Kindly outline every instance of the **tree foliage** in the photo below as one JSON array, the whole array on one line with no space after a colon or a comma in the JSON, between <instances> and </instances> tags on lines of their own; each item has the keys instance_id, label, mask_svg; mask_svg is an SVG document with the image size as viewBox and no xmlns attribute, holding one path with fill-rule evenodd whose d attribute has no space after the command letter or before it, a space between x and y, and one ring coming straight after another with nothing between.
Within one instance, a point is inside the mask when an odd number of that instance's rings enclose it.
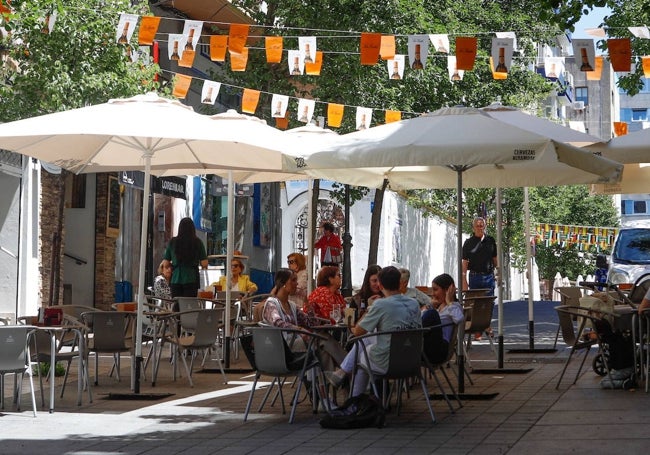
<instances>
[{"instance_id":1,"label":"tree foliage","mask_svg":"<svg viewBox=\"0 0 650 455\"><path fill-rule=\"evenodd\" d=\"M18 72L5 66L1 69L0 96L0 121L8 121L105 102L110 98L130 96L157 88L153 79L157 66L131 62L126 52L126 47L115 43L116 25L120 12L144 13L141 8L135 9L125 0L14 0L12 4L14 12L3 25L8 33L1 43L18 67ZM52 33L43 33L45 17L56 11L57 17Z\"/></svg>"}]
</instances>

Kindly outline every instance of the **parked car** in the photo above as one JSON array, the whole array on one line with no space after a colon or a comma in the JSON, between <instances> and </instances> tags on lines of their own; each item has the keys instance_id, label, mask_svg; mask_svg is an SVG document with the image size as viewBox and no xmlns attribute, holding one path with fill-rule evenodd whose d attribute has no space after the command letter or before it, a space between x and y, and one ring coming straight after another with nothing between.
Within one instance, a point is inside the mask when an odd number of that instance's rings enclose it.
<instances>
[{"instance_id":1,"label":"parked car","mask_svg":"<svg viewBox=\"0 0 650 455\"><path fill-rule=\"evenodd\" d=\"M616 285L627 284L632 285L643 275L650 273L650 228L621 228L615 240L610 262L610 266L608 276L608 282Z\"/></svg>"}]
</instances>

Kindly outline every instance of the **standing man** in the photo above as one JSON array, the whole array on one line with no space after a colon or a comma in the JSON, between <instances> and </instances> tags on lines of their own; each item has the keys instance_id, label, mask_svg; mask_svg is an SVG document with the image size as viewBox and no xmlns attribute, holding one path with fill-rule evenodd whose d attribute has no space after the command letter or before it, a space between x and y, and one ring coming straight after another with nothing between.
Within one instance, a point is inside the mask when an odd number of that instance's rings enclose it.
<instances>
[{"instance_id":1,"label":"standing man","mask_svg":"<svg viewBox=\"0 0 650 455\"><path fill-rule=\"evenodd\" d=\"M497 252L496 243L493 237L485 234L486 223L484 218L480 217L476 217L473 221L473 236L467 239L464 243L462 249L462 289L488 289L487 295L494 295L495 285L494 269L497 267ZM469 270L469 282L466 276Z\"/></svg>"}]
</instances>

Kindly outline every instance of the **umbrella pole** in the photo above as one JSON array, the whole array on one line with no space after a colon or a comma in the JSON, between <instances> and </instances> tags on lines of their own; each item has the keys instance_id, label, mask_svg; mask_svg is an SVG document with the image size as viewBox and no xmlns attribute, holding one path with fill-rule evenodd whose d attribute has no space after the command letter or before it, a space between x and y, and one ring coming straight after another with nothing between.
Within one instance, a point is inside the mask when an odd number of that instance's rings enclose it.
<instances>
[{"instance_id":1,"label":"umbrella pole","mask_svg":"<svg viewBox=\"0 0 650 455\"><path fill-rule=\"evenodd\" d=\"M497 367L501 369L504 367L504 349L503 326L504 309L503 306L503 292L504 290L501 284L503 281L503 246L502 223L502 189L499 187L496 188L496 224L497 246L497 275L498 273L497 285L498 325L498 354Z\"/></svg>"},{"instance_id":2,"label":"umbrella pole","mask_svg":"<svg viewBox=\"0 0 650 455\"><path fill-rule=\"evenodd\" d=\"M225 320L224 357L224 362L225 368L230 368L230 348L231 334L230 330L231 296L231 278L232 274L230 264L232 263L234 251L234 186L232 170L228 170L228 190L227 209L228 213L227 224L227 247L226 270L227 283L226 292Z\"/></svg>"},{"instance_id":3,"label":"umbrella pole","mask_svg":"<svg viewBox=\"0 0 650 455\"><path fill-rule=\"evenodd\" d=\"M142 331L144 304L145 271L146 263L146 249L148 226L149 200L150 186L150 174L151 154L145 151L144 159L145 163L144 184L142 211L139 267L138 276L138 292L136 322L136 333L134 374L132 381L133 390L136 394L140 393L140 377L142 361Z\"/></svg>"},{"instance_id":4,"label":"umbrella pole","mask_svg":"<svg viewBox=\"0 0 650 455\"><path fill-rule=\"evenodd\" d=\"M462 278L462 217L462 177L463 167L456 167L457 177L457 256L458 254L457 265L458 269L457 276L457 286L461 286L458 290L458 298L460 306L463 307ZM464 385L465 363L463 344L465 332L465 324L461 322L457 336L457 351L458 373L458 389L459 393L464 393L465 389Z\"/></svg>"},{"instance_id":5,"label":"umbrella pole","mask_svg":"<svg viewBox=\"0 0 650 455\"><path fill-rule=\"evenodd\" d=\"M313 256L314 233L313 218L314 209L313 196L313 188L314 180L311 178L308 179L308 205L307 228L307 268L308 272L307 289L307 295L311 294L313 287L313 277L314 273Z\"/></svg>"}]
</instances>

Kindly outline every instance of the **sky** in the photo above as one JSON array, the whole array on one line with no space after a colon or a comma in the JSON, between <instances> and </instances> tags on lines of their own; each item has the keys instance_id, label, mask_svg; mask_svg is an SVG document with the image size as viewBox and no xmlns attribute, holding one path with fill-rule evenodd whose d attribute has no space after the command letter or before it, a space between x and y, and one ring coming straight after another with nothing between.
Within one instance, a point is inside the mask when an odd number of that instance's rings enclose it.
<instances>
[{"instance_id":1,"label":"sky","mask_svg":"<svg viewBox=\"0 0 650 455\"><path fill-rule=\"evenodd\" d=\"M585 38L594 38L594 37L585 33L585 29L592 28L597 28L601 24L603 17L607 15L611 12L611 8L598 7L600 8L595 8L587 15L582 17L580 21L575 25L575 31L572 35L572 38L584 39Z\"/></svg>"}]
</instances>

